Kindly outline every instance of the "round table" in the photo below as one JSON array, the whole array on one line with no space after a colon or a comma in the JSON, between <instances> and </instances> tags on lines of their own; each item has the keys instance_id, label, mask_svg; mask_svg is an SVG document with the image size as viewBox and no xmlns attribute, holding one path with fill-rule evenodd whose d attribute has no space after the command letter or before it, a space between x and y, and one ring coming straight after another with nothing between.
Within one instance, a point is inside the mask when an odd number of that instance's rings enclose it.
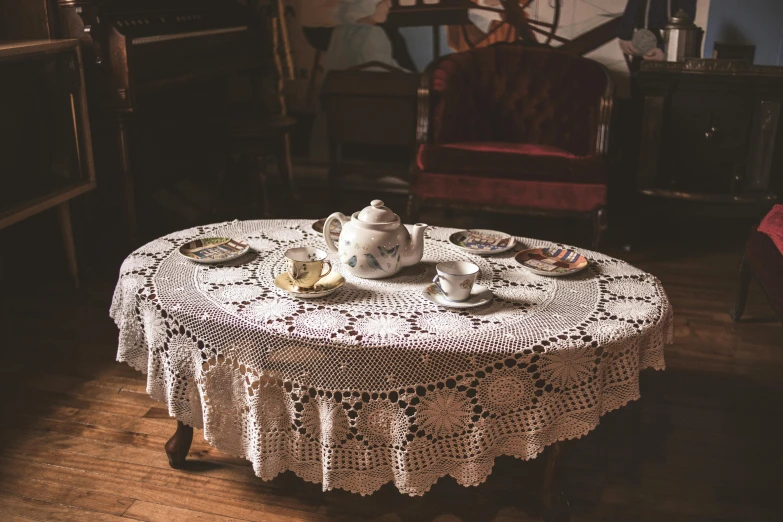
<instances>
[{"instance_id":1,"label":"round table","mask_svg":"<svg viewBox=\"0 0 783 522\"><path fill-rule=\"evenodd\" d=\"M259 478L270 479L286 469L327 489L338 488L369 495L391 480L402 493L422 495L442 476L450 475L463 485L478 485L489 476L496 456L509 455L529 460L557 441L579 437L596 428L601 415L639 397L639 371L647 367L664 369L663 349L672 339L672 311L659 280L624 262L598 253L576 249L591 260L587 269L569 278L549 278L531 274L513 260L514 251L483 258L456 250L446 241L454 229L428 229L422 262L388 279L366 280L346 275L346 286L319 300L299 300L276 288L272 280L285 269L283 252L292 246L325 245L308 220L260 220L214 224L174 233L143 246L124 261L110 312L120 329L118 359L147 374L149 394L166 403L170 414L186 425L203 429L205 438L223 452L250 459ZM470 310L443 309L425 299L421 290L433 279L435 263L445 260L470 260L481 267L478 283L491 289L495 297L491 304ZM176 247L192 239L210 236L245 237L255 252L225 265L199 265L179 256ZM518 237L521 248L552 246L543 241Z\"/></svg>"}]
</instances>

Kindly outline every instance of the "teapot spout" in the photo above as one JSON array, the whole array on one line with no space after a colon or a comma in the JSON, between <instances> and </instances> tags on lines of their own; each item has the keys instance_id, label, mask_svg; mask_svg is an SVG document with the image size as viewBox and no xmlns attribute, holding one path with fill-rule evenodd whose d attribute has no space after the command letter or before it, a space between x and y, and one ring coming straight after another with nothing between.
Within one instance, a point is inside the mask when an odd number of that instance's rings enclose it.
<instances>
[{"instance_id":1,"label":"teapot spout","mask_svg":"<svg viewBox=\"0 0 783 522\"><path fill-rule=\"evenodd\" d=\"M421 261L423 256L424 240L424 235L429 225L422 223L418 223L413 226L410 242L405 250L402 260L402 266L409 266L414 265Z\"/></svg>"}]
</instances>

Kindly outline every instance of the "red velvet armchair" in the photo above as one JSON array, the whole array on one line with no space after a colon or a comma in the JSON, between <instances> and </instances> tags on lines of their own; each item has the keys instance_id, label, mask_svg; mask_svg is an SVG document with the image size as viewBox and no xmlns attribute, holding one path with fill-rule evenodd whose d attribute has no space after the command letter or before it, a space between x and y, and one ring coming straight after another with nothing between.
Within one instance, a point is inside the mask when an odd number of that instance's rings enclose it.
<instances>
[{"instance_id":1,"label":"red velvet armchair","mask_svg":"<svg viewBox=\"0 0 783 522\"><path fill-rule=\"evenodd\" d=\"M607 182L606 152L614 89L613 81L602 64L579 56L543 47L528 47L517 44L499 44L448 55L433 64L423 76L419 94L419 109L417 166L410 189L409 218L414 222L419 209L424 204L495 211L552 215L582 215L593 219L593 245L597 244L605 225Z\"/></svg>"}]
</instances>

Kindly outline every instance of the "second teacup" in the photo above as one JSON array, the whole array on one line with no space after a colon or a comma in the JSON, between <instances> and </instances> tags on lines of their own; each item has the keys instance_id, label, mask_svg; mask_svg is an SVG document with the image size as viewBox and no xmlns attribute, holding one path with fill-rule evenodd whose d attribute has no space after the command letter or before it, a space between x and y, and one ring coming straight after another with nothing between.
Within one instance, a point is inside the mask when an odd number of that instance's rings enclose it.
<instances>
[{"instance_id":1,"label":"second teacup","mask_svg":"<svg viewBox=\"0 0 783 522\"><path fill-rule=\"evenodd\" d=\"M437 263L436 268L437 274L433 280L446 299L458 302L467 300L470 296L472 288L475 283L479 273L479 268L476 264L465 261L452 261L450 262Z\"/></svg>"},{"instance_id":2,"label":"second teacup","mask_svg":"<svg viewBox=\"0 0 783 522\"><path fill-rule=\"evenodd\" d=\"M331 263L325 260L328 254L324 251L313 247L298 247L289 249L285 253L287 268L287 272L296 286L302 289L311 289L320 279L329 274L332 268Z\"/></svg>"}]
</instances>

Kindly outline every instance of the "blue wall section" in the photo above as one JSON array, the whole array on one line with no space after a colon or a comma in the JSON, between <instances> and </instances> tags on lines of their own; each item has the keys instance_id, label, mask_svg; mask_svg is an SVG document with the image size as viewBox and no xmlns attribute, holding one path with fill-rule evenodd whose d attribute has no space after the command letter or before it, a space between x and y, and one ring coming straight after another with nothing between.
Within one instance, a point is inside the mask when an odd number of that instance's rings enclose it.
<instances>
[{"instance_id":1,"label":"blue wall section","mask_svg":"<svg viewBox=\"0 0 783 522\"><path fill-rule=\"evenodd\" d=\"M433 32L431 27L402 27L399 31L405 39L411 56L419 71L423 71L426 67L433 59ZM441 35L440 50L442 55L448 54L452 50L448 47L446 31L446 27L441 27L440 37Z\"/></svg>"},{"instance_id":2,"label":"blue wall section","mask_svg":"<svg viewBox=\"0 0 783 522\"><path fill-rule=\"evenodd\" d=\"M714 42L755 44L756 48L755 55L755 63L765 65L783 65L783 0L711 0L704 49L705 58L712 56Z\"/></svg>"}]
</instances>

